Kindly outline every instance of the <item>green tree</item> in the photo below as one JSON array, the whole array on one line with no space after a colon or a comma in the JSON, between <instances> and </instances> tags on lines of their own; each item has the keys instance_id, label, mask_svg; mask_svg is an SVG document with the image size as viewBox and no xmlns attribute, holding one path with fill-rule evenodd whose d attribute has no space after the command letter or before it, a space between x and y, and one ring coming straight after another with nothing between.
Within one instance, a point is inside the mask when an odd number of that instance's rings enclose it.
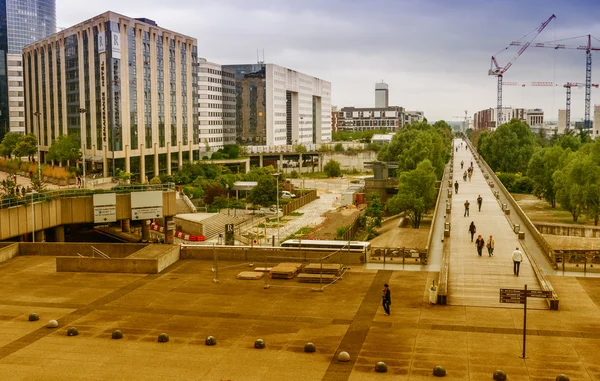
<instances>
[{"instance_id":1,"label":"green tree","mask_svg":"<svg viewBox=\"0 0 600 381\"><path fill-rule=\"evenodd\" d=\"M161 180L160 177L156 176L155 176L148 182L151 184L161 184Z\"/></svg>"},{"instance_id":2,"label":"green tree","mask_svg":"<svg viewBox=\"0 0 600 381\"><path fill-rule=\"evenodd\" d=\"M37 154L37 139L35 135L30 133L22 137L17 144L13 152L15 156L20 157L27 156L29 161L31 161L33 155Z\"/></svg>"},{"instance_id":3,"label":"green tree","mask_svg":"<svg viewBox=\"0 0 600 381\"><path fill-rule=\"evenodd\" d=\"M341 170L340 163L335 160L329 160L325 166L324 167L324 171L327 175L329 177L337 177L341 175Z\"/></svg>"},{"instance_id":4,"label":"green tree","mask_svg":"<svg viewBox=\"0 0 600 381\"><path fill-rule=\"evenodd\" d=\"M31 179L30 179L33 190L39 193L45 190L46 188L46 184L43 180L42 177L38 176L38 172L34 172L32 175Z\"/></svg>"},{"instance_id":5,"label":"green tree","mask_svg":"<svg viewBox=\"0 0 600 381\"><path fill-rule=\"evenodd\" d=\"M5 134L5 135L0 145L0 155L10 158L14 152L15 149L22 137L22 135L18 133L13 132L9 132Z\"/></svg>"},{"instance_id":6,"label":"green tree","mask_svg":"<svg viewBox=\"0 0 600 381\"><path fill-rule=\"evenodd\" d=\"M365 215L368 220L367 224L366 229L369 235L374 227L382 227L382 219L384 211L383 204L381 200L380 195L376 193L373 193L368 195L368 205L365 211Z\"/></svg>"},{"instance_id":7,"label":"green tree","mask_svg":"<svg viewBox=\"0 0 600 381\"><path fill-rule=\"evenodd\" d=\"M556 188L556 201L565 209L571 213L574 222L577 222L579 217L585 209L585 187L587 174L585 168L586 166L585 159L581 153L576 152L570 154L566 160L566 164L562 169L558 170L554 173L553 178Z\"/></svg>"},{"instance_id":8,"label":"green tree","mask_svg":"<svg viewBox=\"0 0 600 381\"><path fill-rule=\"evenodd\" d=\"M528 166L527 176L534 182L534 192L537 196L541 196L555 208L556 204L556 190L553 175L561 167L564 160L565 151L559 146L551 146L536 151L533 155Z\"/></svg>"},{"instance_id":9,"label":"green tree","mask_svg":"<svg viewBox=\"0 0 600 381\"><path fill-rule=\"evenodd\" d=\"M248 200L255 205L265 206L269 206L275 203L278 197L277 192L277 185L276 183L277 179L273 176L262 176L258 179L258 183L256 187L254 187L248 196Z\"/></svg>"},{"instance_id":10,"label":"green tree","mask_svg":"<svg viewBox=\"0 0 600 381\"><path fill-rule=\"evenodd\" d=\"M124 185L129 183L131 179L132 175L132 174L123 170L119 169L117 169L117 177L119 185Z\"/></svg>"},{"instance_id":11,"label":"green tree","mask_svg":"<svg viewBox=\"0 0 600 381\"><path fill-rule=\"evenodd\" d=\"M417 165L416 169L410 171L402 172L399 177L399 185L398 194L391 198L387 203L387 207L390 212L394 214L405 212L410 219L413 228L419 228L423 215L427 213L435 204L437 196L437 192L435 187L436 179L436 173L430 161L426 159Z\"/></svg>"},{"instance_id":12,"label":"green tree","mask_svg":"<svg viewBox=\"0 0 600 381\"><path fill-rule=\"evenodd\" d=\"M60 135L57 139L53 141L49 149L48 154L48 159L59 163L68 162L74 162L81 158L80 143L76 135Z\"/></svg>"},{"instance_id":13,"label":"green tree","mask_svg":"<svg viewBox=\"0 0 600 381\"><path fill-rule=\"evenodd\" d=\"M501 125L494 131L490 133L482 133L478 138L478 151L494 171L518 173L516 172L526 173L527 166L535 148L535 140L532 132L527 124L517 119Z\"/></svg>"},{"instance_id":14,"label":"green tree","mask_svg":"<svg viewBox=\"0 0 600 381\"><path fill-rule=\"evenodd\" d=\"M301 144L295 144L293 147L294 151L302 153L307 152L307 149L305 145Z\"/></svg>"},{"instance_id":15,"label":"green tree","mask_svg":"<svg viewBox=\"0 0 600 381\"><path fill-rule=\"evenodd\" d=\"M337 152L343 152L345 151L344 147L342 143L337 143L334 147L334 151Z\"/></svg>"}]
</instances>

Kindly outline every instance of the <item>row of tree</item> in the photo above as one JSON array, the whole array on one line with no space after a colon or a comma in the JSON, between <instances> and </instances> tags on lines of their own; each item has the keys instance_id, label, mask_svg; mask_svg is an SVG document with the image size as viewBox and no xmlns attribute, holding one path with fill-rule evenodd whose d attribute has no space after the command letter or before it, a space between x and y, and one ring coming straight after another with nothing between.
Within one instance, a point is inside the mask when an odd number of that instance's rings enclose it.
<instances>
[{"instance_id":1,"label":"row of tree","mask_svg":"<svg viewBox=\"0 0 600 381\"><path fill-rule=\"evenodd\" d=\"M387 210L393 214L404 212L410 218L413 228L419 228L423 216L435 206L437 196L436 181L442 177L444 168L450 157L451 147L453 136L451 127L443 121L439 121L431 125L425 121L410 124L396 133L391 142L380 150L378 154L378 160L396 162L398 163L398 193L387 202Z\"/></svg>"},{"instance_id":2,"label":"row of tree","mask_svg":"<svg viewBox=\"0 0 600 381\"><path fill-rule=\"evenodd\" d=\"M15 157L19 158L27 156L29 161L32 161L33 157L37 152L37 136L31 133L26 135L12 132L7 132L0 144L0 155L9 158ZM52 142L48 152L47 159L56 163L65 163L69 162L73 163L81 158L80 144L79 137L75 135L61 135Z\"/></svg>"},{"instance_id":3,"label":"row of tree","mask_svg":"<svg viewBox=\"0 0 600 381\"><path fill-rule=\"evenodd\" d=\"M523 181L530 182L532 193L548 202L554 209L557 204L571 213L574 223L583 215L594 220L596 226L600 219L600 140L593 142L587 134L568 131L563 135L555 134L548 138L541 134L533 134L527 124L516 119L499 126L494 132L482 131L476 138L477 150L495 172L506 172Z\"/></svg>"}]
</instances>

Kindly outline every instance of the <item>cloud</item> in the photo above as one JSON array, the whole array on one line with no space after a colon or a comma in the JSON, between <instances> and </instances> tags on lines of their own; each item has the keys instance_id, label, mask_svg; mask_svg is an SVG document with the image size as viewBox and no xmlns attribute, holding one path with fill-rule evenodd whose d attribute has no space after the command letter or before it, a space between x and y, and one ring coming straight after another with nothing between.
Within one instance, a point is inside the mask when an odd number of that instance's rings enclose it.
<instances>
[{"instance_id":1,"label":"cloud","mask_svg":"<svg viewBox=\"0 0 600 381\"><path fill-rule=\"evenodd\" d=\"M61 0L57 5L58 26L67 27L109 10L133 17L146 17L154 20L161 26L197 38L200 56L223 64L256 62L256 49L264 49L266 60L331 81L333 90L333 104L340 106L371 106L374 102L374 83L382 79L390 85L390 102L411 109L423 110L429 120L450 119L468 109L470 113L496 105L496 78L487 75L491 55L502 50L511 42L532 31L553 13L558 16L535 41L549 41L590 34L600 37L599 2L588 0L532 0L524 2L515 0L369 0L264 0L260 1L230 0L213 1L181 0L140 0L92 2ZM584 77L584 51L558 51L530 48L505 75L506 81L582 81ZM526 90L505 88L505 104L522 107L540 107L545 109L547 119L555 119L564 97L563 88ZM574 91L573 118L583 117L583 106ZM504 65L516 53L515 47L497 55Z\"/></svg>"}]
</instances>

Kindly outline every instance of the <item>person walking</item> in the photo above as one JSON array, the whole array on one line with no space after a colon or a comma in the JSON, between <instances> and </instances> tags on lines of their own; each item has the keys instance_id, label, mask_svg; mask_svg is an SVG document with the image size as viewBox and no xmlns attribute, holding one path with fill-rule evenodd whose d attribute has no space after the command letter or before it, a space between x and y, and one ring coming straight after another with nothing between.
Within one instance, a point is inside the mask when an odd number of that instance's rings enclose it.
<instances>
[{"instance_id":1,"label":"person walking","mask_svg":"<svg viewBox=\"0 0 600 381\"><path fill-rule=\"evenodd\" d=\"M485 244L484 240L481 235L478 235L478 237L476 241L475 242L477 250L478 255L481 257L482 255L482 250Z\"/></svg>"},{"instance_id":2,"label":"person walking","mask_svg":"<svg viewBox=\"0 0 600 381\"><path fill-rule=\"evenodd\" d=\"M523 259L523 257L522 253L517 246L516 248L512 255L512 258L514 266L513 267L514 275L519 276L520 265Z\"/></svg>"},{"instance_id":3,"label":"person walking","mask_svg":"<svg viewBox=\"0 0 600 381\"><path fill-rule=\"evenodd\" d=\"M466 200L466 202L464 204L465 211L464 212L464 217L469 216L469 208L470 204L468 200Z\"/></svg>"},{"instance_id":4,"label":"person walking","mask_svg":"<svg viewBox=\"0 0 600 381\"><path fill-rule=\"evenodd\" d=\"M384 284L384 288L382 292L382 305L384 309L386 317L390 315L391 296L391 292L388 284Z\"/></svg>"},{"instance_id":5,"label":"person walking","mask_svg":"<svg viewBox=\"0 0 600 381\"><path fill-rule=\"evenodd\" d=\"M466 183L467 179L467 171L465 171L463 175L463 179Z\"/></svg>"},{"instance_id":6,"label":"person walking","mask_svg":"<svg viewBox=\"0 0 600 381\"><path fill-rule=\"evenodd\" d=\"M470 171L469 173L468 171L468 177L470 183L472 176L472 171Z\"/></svg>"},{"instance_id":7,"label":"person walking","mask_svg":"<svg viewBox=\"0 0 600 381\"><path fill-rule=\"evenodd\" d=\"M455 188L455 192L457 195L458 191L459 185L458 181L455 181L454 188Z\"/></svg>"},{"instance_id":8,"label":"person walking","mask_svg":"<svg viewBox=\"0 0 600 381\"><path fill-rule=\"evenodd\" d=\"M461 164L460 162L461 166L461 171L463 168L464 164L464 160L461 160Z\"/></svg>"},{"instance_id":9,"label":"person walking","mask_svg":"<svg viewBox=\"0 0 600 381\"><path fill-rule=\"evenodd\" d=\"M483 200L481 196L482 195L478 195L477 201L479 212L481 211L482 202Z\"/></svg>"},{"instance_id":10,"label":"person walking","mask_svg":"<svg viewBox=\"0 0 600 381\"><path fill-rule=\"evenodd\" d=\"M475 233L476 233L476 227L473 221L472 221L470 225L468 230L471 235L471 242L473 242L473 238Z\"/></svg>"},{"instance_id":11,"label":"person walking","mask_svg":"<svg viewBox=\"0 0 600 381\"><path fill-rule=\"evenodd\" d=\"M488 254L490 257L493 256L494 247L495 243L491 234L489 237L489 239L486 245L488 252Z\"/></svg>"}]
</instances>

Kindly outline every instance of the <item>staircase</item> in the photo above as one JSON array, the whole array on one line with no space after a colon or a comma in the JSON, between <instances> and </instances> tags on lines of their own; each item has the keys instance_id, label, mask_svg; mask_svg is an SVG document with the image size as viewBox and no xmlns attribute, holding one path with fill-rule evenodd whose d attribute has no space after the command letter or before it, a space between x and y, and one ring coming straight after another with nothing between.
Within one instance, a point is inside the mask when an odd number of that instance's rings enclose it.
<instances>
[{"instance_id":1,"label":"staircase","mask_svg":"<svg viewBox=\"0 0 600 381\"><path fill-rule=\"evenodd\" d=\"M208 240L215 237L220 233L225 233L225 224L237 224L244 219L237 217L229 216L219 213L217 213L201 221L203 228L204 235L206 238Z\"/></svg>"},{"instance_id":2,"label":"staircase","mask_svg":"<svg viewBox=\"0 0 600 381\"><path fill-rule=\"evenodd\" d=\"M183 199L177 197L176 202L176 213L179 214L184 214L195 213L195 211L191 210L191 209Z\"/></svg>"}]
</instances>

